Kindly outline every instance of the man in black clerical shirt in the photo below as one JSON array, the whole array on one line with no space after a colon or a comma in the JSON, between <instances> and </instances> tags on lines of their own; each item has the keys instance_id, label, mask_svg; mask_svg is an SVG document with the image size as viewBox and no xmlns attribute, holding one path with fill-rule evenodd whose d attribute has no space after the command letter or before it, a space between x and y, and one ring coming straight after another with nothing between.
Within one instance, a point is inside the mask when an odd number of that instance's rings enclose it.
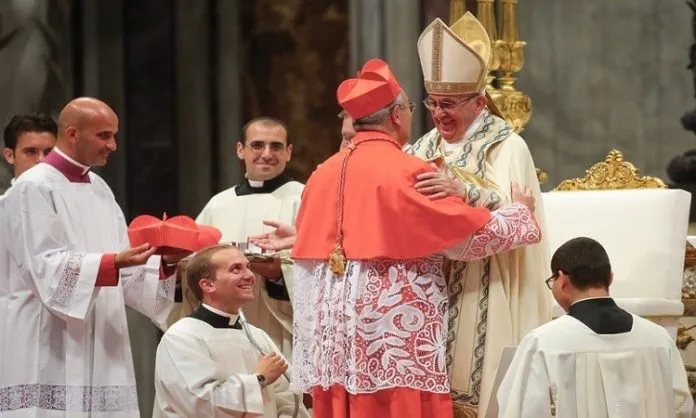
<instances>
[{"instance_id":1,"label":"man in black clerical shirt","mask_svg":"<svg viewBox=\"0 0 696 418\"><path fill-rule=\"evenodd\" d=\"M600 243L590 238L580 237L569 240L557 249L551 260L551 269L553 274L546 282L547 286L552 290L554 298L567 313L581 322L598 334L616 334L630 331L633 323L632 315L619 307L609 295L609 287L613 279L613 275L608 255Z\"/></svg>"},{"instance_id":2,"label":"man in black clerical shirt","mask_svg":"<svg viewBox=\"0 0 696 418\"><path fill-rule=\"evenodd\" d=\"M236 145L237 157L245 164L245 178L239 183L213 196L196 219L197 223L215 227L222 232L221 242L246 243L249 237L265 232L271 228L263 220L271 219L288 224L294 224L301 200L304 185L290 178L286 173L286 167L291 158L293 148L290 142L286 126L279 120L269 117L259 117L248 122L244 127ZM254 290L255 298L245 308L245 313L250 323L264 330L287 358L291 358L292 340L292 262L289 257L289 251L269 257L250 257L250 268L256 275ZM182 284L182 303L179 310L170 317L170 322L187 315L197 307L199 300L187 289L185 280Z\"/></svg>"}]
</instances>

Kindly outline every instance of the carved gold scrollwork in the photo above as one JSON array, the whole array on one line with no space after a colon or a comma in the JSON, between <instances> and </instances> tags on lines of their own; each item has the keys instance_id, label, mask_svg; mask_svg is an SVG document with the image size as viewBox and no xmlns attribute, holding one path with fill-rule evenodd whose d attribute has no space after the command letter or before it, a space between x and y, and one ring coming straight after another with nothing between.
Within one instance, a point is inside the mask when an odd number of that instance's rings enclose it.
<instances>
[{"instance_id":1,"label":"carved gold scrollwork","mask_svg":"<svg viewBox=\"0 0 696 418\"><path fill-rule=\"evenodd\" d=\"M642 177L638 175L638 171L632 163L625 161L622 153L617 150L612 150L603 162L596 163L587 171L585 177L565 180L558 185L554 190L562 191L600 190L623 189L642 189L667 188L666 184L658 178L648 176Z\"/></svg>"}]
</instances>

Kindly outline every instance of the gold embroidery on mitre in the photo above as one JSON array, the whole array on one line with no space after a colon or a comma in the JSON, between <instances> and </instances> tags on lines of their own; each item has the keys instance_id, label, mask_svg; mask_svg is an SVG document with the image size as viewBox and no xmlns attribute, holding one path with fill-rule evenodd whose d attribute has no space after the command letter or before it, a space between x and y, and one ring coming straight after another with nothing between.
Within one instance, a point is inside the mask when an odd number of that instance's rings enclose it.
<instances>
[{"instance_id":1,"label":"gold embroidery on mitre","mask_svg":"<svg viewBox=\"0 0 696 418\"><path fill-rule=\"evenodd\" d=\"M441 75L442 67L441 69L442 51L442 38L443 34L441 26L436 26L433 28L432 51L432 81L440 81L442 76Z\"/></svg>"},{"instance_id":2,"label":"gold embroidery on mitre","mask_svg":"<svg viewBox=\"0 0 696 418\"><path fill-rule=\"evenodd\" d=\"M421 34L418 41L418 51L421 56L421 62L426 90L430 94L445 94L458 95L481 92L485 89L488 64L491 56L491 47L489 38L484 28L468 11L464 16L455 22L450 29L441 19L435 19ZM471 80L466 68L475 64L477 73L475 80ZM460 52L463 48L471 54L462 62L464 55ZM433 38L426 40L429 34ZM429 64L424 67L425 62Z\"/></svg>"},{"instance_id":3,"label":"gold embroidery on mitre","mask_svg":"<svg viewBox=\"0 0 696 418\"><path fill-rule=\"evenodd\" d=\"M479 83L473 82L445 82L429 81L425 81L424 86L427 91L432 94L440 94L444 95L461 94L461 92L471 92L480 91L476 89L478 89Z\"/></svg>"}]
</instances>

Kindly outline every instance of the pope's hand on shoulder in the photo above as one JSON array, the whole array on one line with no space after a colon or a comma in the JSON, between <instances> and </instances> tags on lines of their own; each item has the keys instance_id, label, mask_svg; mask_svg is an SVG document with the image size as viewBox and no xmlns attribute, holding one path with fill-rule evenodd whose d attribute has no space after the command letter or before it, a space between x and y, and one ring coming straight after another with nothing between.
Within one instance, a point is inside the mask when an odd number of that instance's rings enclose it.
<instances>
[{"instance_id":1,"label":"pope's hand on shoulder","mask_svg":"<svg viewBox=\"0 0 696 418\"><path fill-rule=\"evenodd\" d=\"M435 170L419 174L416 178L417 181L415 187L418 192L428 197L432 200L440 199L449 196L455 196L464 199L466 198L466 192L465 187L460 181L448 177L443 173L438 170L436 166L432 165L430 166Z\"/></svg>"},{"instance_id":2,"label":"pope's hand on shoulder","mask_svg":"<svg viewBox=\"0 0 696 418\"><path fill-rule=\"evenodd\" d=\"M535 199L532 192L531 188L527 186L521 187L516 182L512 182L511 187L511 194L513 202L520 203L526 206L531 212L535 212Z\"/></svg>"}]
</instances>

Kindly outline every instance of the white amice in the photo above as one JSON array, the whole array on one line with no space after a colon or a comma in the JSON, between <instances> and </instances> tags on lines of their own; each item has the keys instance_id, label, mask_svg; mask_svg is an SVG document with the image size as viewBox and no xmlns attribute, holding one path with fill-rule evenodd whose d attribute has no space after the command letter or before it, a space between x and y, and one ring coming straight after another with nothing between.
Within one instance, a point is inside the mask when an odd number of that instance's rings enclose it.
<instances>
[{"instance_id":1,"label":"white amice","mask_svg":"<svg viewBox=\"0 0 696 418\"><path fill-rule=\"evenodd\" d=\"M583 236L595 239L604 246L611 260L614 280L610 289L611 295L619 306L634 314L647 318L665 327L672 337L676 338L677 319L682 315L684 307L681 301L681 293L687 231L691 196L683 190L651 189L634 189L628 190L574 191L555 191L542 194L546 212L546 236L552 253L561 245L571 238ZM563 310L554 302L553 317L557 318L564 314Z\"/></svg>"}]
</instances>

